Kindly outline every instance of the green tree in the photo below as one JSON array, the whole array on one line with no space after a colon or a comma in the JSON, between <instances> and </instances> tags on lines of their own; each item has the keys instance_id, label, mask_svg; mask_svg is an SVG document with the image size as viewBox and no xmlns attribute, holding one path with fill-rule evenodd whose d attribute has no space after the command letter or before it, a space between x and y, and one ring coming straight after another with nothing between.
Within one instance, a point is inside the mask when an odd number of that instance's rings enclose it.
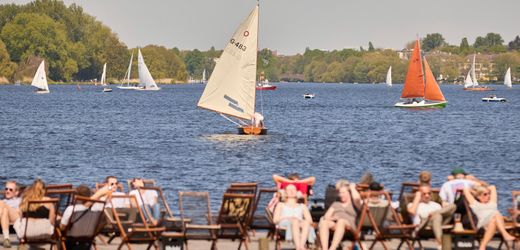
<instances>
[{"instance_id":1,"label":"green tree","mask_svg":"<svg viewBox=\"0 0 520 250\"><path fill-rule=\"evenodd\" d=\"M172 50L167 49L163 46L149 45L140 49L152 76L156 79L170 79L175 82L176 81L185 81L187 77L185 65L180 57Z\"/></svg>"},{"instance_id":2,"label":"green tree","mask_svg":"<svg viewBox=\"0 0 520 250\"><path fill-rule=\"evenodd\" d=\"M39 56L46 59L49 66L49 78L56 80L70 80L73 74L78 71L78 66L72 57L73 46L67 39L65 28L62 24L56 22L49 17L42 14L20 13L10 22L5 25L2 30L0 36L4 41L13 61L18 63L33 55Z\"/></svg>"},{"instance_id":3,"label":"green tree","mask_svg":"<svg viewBox=\"0 0 520 250\"><path fill-rule=\"evenodd\" d=\"M511 50L520 50L520 37L517 35L513 41L509 42L508 47Z\"/></svg>"},{"instance_id":4,"label":"green tree","mask_svg":"<svg viewBox=\"0 0 520 250\"><path fill-rule=\"evenodd\" d=\"M0 40L0 78L5 77L5 78L12 79L12 77L14 73L16 68L16 64L11 62L9 54L2 40Z\"/></svg>"},{"instance_id":5,"label":"green tree","mask_svg":"<svg viewBox=\"0 0 520 250\"><path fill-rule=\"evenodd\" d=\"M369 46L368 50L369 52L373 52L375 49L372 43L373 42L369 42Z\"/></svg>"},{"instance_id":6,"label":"green tree","mask_svg":"<svg viewBox=\"0 0 520 250\"><path fill-rule=\"evenodd\" d=\"M470 47L468 41L466 37L464 37L461 42L460 45L460 53L465 54L469 52L470 51Z\"/></svg>"},{"instance_id":7,"label":"green tree","mask_svg":"<svg viewBox=\"0 0 520 250\"><path fill-rule=\"evenodd\" d=\"M430 34L427 34L425 38L422 41L422 47L424 51L428 51L447 45L443 36L439 33L434 33Z\"/></svg>"},{"instance_id":8,"label":"green tree","mask_svg":"<svg viewBox=\"0 0 520 250\"><path fill-rule=\"evenodd\" d=\"M192 50L194 51L188 51L185 56L184 58L184 62L186 66L187 71L189 75L195 78L196 77L202 75L204 62L204 56L202 52L197 49Z\"/></svg>"}]
</instances>

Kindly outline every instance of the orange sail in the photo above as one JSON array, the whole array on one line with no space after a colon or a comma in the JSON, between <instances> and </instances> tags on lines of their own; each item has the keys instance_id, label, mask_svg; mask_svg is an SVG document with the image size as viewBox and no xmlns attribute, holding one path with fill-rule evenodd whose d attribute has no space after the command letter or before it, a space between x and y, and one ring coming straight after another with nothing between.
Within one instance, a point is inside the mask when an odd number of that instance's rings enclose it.
<instances>
[{"instance_id":1,"label":"orange sail","mask_svg":"<svg viewBox=\"0 0 520 250\"><path fill-rule=\"evenodd\" d=\"M402 93L401 98L415 98L419 97L420 98L424 97L424 82L422 68L420 52L419 40L417 40L410 60L409 66Z\"/></svg>"},{"instance_id":2,"label":"orange sail","mask_svg":"<svg viewBox=\"0 0 520 250\"><path fill-rule=\"evenodd\" d=\"M423 97L427 100L434 101L446 101L439 86L438 85L432 72L425 58L424 57L423 62L424 60L425 74L425 97Z\"/></svg>"}]
</instances>

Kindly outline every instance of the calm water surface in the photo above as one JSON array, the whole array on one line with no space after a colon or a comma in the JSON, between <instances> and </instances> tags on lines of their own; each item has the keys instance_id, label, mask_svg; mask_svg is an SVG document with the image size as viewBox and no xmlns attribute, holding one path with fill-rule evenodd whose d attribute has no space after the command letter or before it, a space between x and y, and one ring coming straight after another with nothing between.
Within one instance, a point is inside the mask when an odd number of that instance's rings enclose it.
<instances>
[{"instance_id":1,"label":"calm water surface","mask_svg":"<svg viewBox=\"0 0 520 250\"><path fill-rule=\"evenodd\" d=\"M403 181L415 181L419 171L428 169L434 174L433 183L440 186L453 167L463 167L468 172L498 186L502 209L510 205L510 190L520 190L520 85L510 90L498 85L494 94L508 98L508 103L483 103L480 99L489 93L463 92L461 86L441 86L449 104L447 108L439 110L405 110L391 107L399 99L402 84L390 88L381 85L323 84L278 84L278 90L258 92L258 110L262 109L269 129L269 135L259 137L235 135L235 126L216 114L195 107L204 85L163 86L159 92L127 91L116 89L111 93L102 93L100 88L85 85L79 92L75 86L50 86L52 94L42 95L34 94L30 86L0 86L0 180L16 179L23 183L29 183L38 176L51 183L93 184L102 181L106 175L116 175L122 180L134 177L155 178L165 190L172 203L176 203L177 192L183 190L209 190L215 210L223 191L230 182L256 181L265 186L272 186L271 175L298 172L303 176L316 175L315 196L323 196L325 187L342 177L356 182L365 171L373 172L377 180L396 192ZM316 99L303 99L303 93L316 93Z\"/></svg>"}]
</instances>

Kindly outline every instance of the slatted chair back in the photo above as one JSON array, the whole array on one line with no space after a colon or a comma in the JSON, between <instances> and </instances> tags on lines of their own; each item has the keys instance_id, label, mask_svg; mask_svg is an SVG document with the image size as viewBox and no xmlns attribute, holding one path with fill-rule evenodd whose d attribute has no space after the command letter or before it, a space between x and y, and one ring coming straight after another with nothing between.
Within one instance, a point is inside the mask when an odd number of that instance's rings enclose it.
<instances>
[{"instance_id":1,"label":"slatted chair back","mask_svg":"<svg viewBox=\"0 0 520 250\"><path fill-rule=\"evenodd\" d=\"M274 226L269 220L266 213L266 208L267 210L269 204L273 198L277 191L276 188L260 188L258 194L252 210L253 214L249 223L249 227L254 230L267 230L270 237L274 232Z\"/></svg>"},{"instance_id":2,"label":"slatted chair back","mask_svg":"<svg viewBox=\"0 0 520 250\"><path fill-rule=\"evenodd\" d=\"M58 215L62 215L64 211L68 206L72 204L76 190L71 188L66 187L68 188L55 188L47 189L45 194L47 197L54 198L58 199L58 203L56 205L56 211Z\"/></svg>"},{"instance_id":3,"label":"slatted chair back","mask_svg":"<svg viewBox=\"0 0 520 250\"><path fill-rule=\"evenodd\" d=\"M242 244L246 244L246 250L247 246L248 236L246 223L248 222L250 215L251 208L253 205L255 195L251 194L223 193L222 204L217 219L217 223L221 228L218 235L218 238L231 239L236 239L240 240L239 250Z\"/></svg>"},{"instance_id":4,"label":"slatted chair back","mask_svg":"<svg viewBox=\"0 0 520 250\"><path fill-rule=\"evenodd\" d=\"M183 230L187 245L189 240L212 240L212 247L216 246L217 237L217 233L221 226L212 223L211 208L210 209L209 192L181 192L179 194L179 203L181 218L185 223L183 223Z\"/></svg>"},{"instance_id":5,"label":"slatted chair back","mask_svg":"<svg viewBox=\"0 0 520 250\"><path fill-rule=\"evenodd\" d=\"M49 209L49 218L32 218L30 214L24 212L20 218L20 226L23 232L17 232L21 245L26 244L50 244L51 246L56 245L59 240L60 234L59 230L57 230L56 219L55 221L56 214L55 209L59 201L58 199L52 198L45 200L30 200L26 209L26 211L29 211L29 208L35 207L39 207L44 206Z\"/></svg>"},{"instance_id":6,"label":"slatted chair back","mask_svg":"<svg viewBox=\"0 0 520 250\"><path fill-rule=\"evenodd\" d=\"M512 191L512 210L511 208L512 221L514 222L515 226L519 231L520 227L520 191Z\"/></svg>"},{"instance_id":7,"label":"slatted chair back","mask_svg":"<svg viewBox=\"0 0 520 250\"><path fill-rule=\"evenodd\" d=\"M159 225L165 226L167 229L167 231L182 231L182 221L180 217L175 216L173 211L171 208L161 187L143 187L138 190L149 190L157 192L158 196L158 203L159 201L161 215L159 221ZM146 207L144 211L149 219L152 215L151 211Z\"/></svg>"},{"instance_id":8,"label":"slatted chair back","mask_svg":"<svg viewBox=\"0 0 520 250\"><path fill-rule=\"evenodd\" d=\"M160 235L166 229L163 227L153 227L144 222L146 221L144 214L140 207L139 207L135 196L131 195L112 195L107 202L111 203L109 211L105 210L108 223L114 223L117 228L120 235L121 241L119 249L125 244L130 250L131 248L130 244L148 244L149 249L152 245L157 249L156 241L159 239ZM112 201L114 199L118 199L129 200L129 207L119 208L115 207Z\"/></svg>"},{"instance_id":9,"label":"slatted chair back","mask_svg":"<svg viewBox=\"0 0 520 250\"><path fill-rule=\"evenodd\" d=\"M231 183L229 187L230 188L252 188L254 189L253 193L256 195L258 188L258 183L254 182L239 182L237 183Z\"/></svg>"},{"instance_id":10,"label":"slatted chair back","mask_svg":"<svg viewBox=\"0 0 520 250\"><path fill-rule=\"evenodd\" d=\"M72 212L67 224L65 228L62 232L62 241L70 240L77 242L87 243L89 245L95 244L95 238L104 225L104 217L105 201L92 199L88 198L89 197L76 196L73 205L71 206Z\"/></svg>"}]
</instances>

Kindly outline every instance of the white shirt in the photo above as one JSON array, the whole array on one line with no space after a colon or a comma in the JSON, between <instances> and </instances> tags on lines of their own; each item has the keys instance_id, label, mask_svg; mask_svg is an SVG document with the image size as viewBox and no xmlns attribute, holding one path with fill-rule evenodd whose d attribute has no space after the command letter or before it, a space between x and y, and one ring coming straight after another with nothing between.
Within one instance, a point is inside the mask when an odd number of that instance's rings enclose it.
<instances>
[{"instance_id":1,"label":"white shirt","mask_svg":"<svg viewBox=\"0 0 520 250\"><path fill-rule=\"evenodd\" d=\"M114 208L125 208L130 207L130 202L129 198L122 198L112 197L111 200L111 202L106 202L106 206L104 207L111 208L113 204ZM116 191L112 193L113 196L122 195L126 195L125 193ZM105 197L103 197L100 199L104 201L107 199L106 195Z\"/></svg>"},{"instance_id":2,"label":"white shirt","mask_svg":"<svg viewBox=\"0 0 520 250\"><path fill-rule=\"evenodd\" d=\"M141 206L144 204L143 203L147 205L155 205L157 202L158 195L156 191L154 190L145 190L145 192L141 194L140 195L138 190L133 190L129 192L129 195L133 195L135 196L139 206Z\"/></svg>"},{"instance_id":3,"label":"white shirt","mask_svg":"<svg viewBox=\"0 0 520 250\"><path fill-rule=\"evenodd\" d=\"M422 219L426 219L433 212L441 209L443 207L438 203L433 201L427 202L429 203L420 202L417 207L416 214L413 219L413 223L416 225L420 224ZM408 207L409 209L413 204L414 203L410 203L409 202Z\"/></svg>"},{"instance_id":4,"label":"white shirt","mask_svg":"<svg viewBox=\"0 0 520 250\"><path fill-rule=\"evenodd\" d=\"M475 184L475 182L471 180L463 179L455 179L444 183L441 187L439 195L444 202L447 202L451 204L454 203L455 197L457 190L462 190L467 187L473 187Z\"/></svg>"},{"instance_id":5,"label":"white shirt","mask_svg":"<svg viewBox=\"0 0 520 250\"><path fill-rule=\"evenodd\" d=\"M19 205L21 201L21 198L19 197L14 197L10 199L3 199L2 201L6 204L12 208L16 209L19 208Z\"/></svg>"}]
</instances>

